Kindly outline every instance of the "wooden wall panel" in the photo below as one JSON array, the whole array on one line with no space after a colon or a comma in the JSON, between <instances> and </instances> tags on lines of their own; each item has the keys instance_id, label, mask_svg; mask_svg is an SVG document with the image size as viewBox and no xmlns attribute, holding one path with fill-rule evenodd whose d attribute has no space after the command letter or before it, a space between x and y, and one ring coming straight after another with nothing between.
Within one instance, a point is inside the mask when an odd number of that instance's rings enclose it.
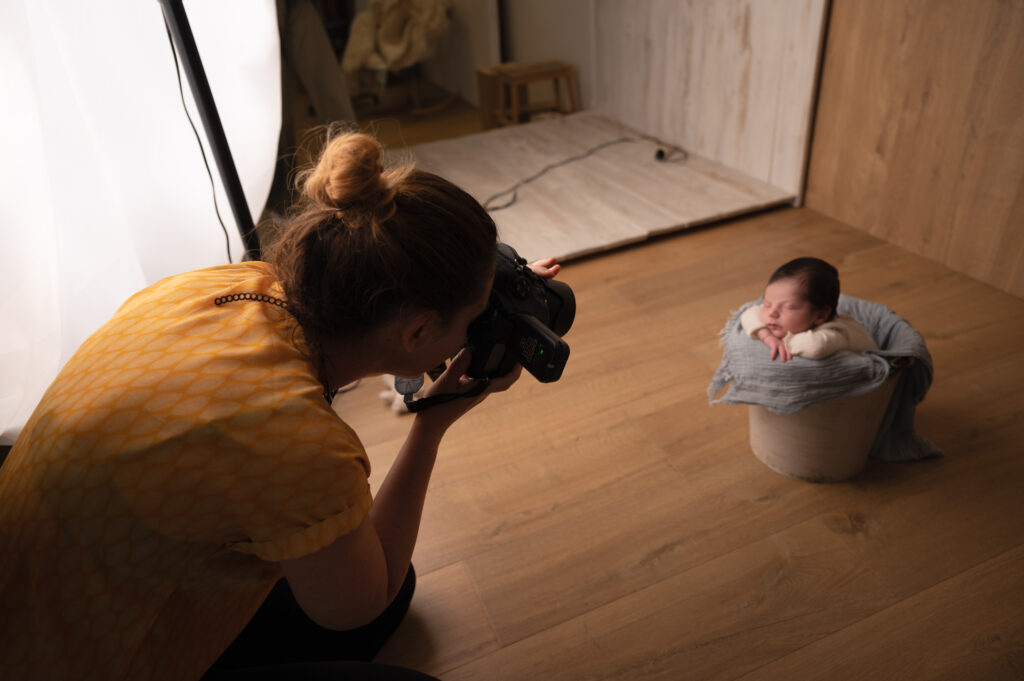
<instances>
[{"instance_id":1,"label":"wooden wall panel","mask_svg":"<svg viewBox=\"0 0 1024 681\"><path fill-rule=\"evenodd\" d=\"M988 0L833 0L828 32L806 194L806 206L1018 296L1024 294L1024 2Z\"/></svg>"},{"instance_id":2,"label":"wooden wall panel","mask_svg":"<svg viewBox=\"0 0 1024 681\"><path fill-rule=\"evenodd\" d=\"M648 0L641 2L594 0L594 67L597 90L594 108L630 126L797 195L802 191L815 84L825 12L825 0Z\"/></svg>"}]
</instances>

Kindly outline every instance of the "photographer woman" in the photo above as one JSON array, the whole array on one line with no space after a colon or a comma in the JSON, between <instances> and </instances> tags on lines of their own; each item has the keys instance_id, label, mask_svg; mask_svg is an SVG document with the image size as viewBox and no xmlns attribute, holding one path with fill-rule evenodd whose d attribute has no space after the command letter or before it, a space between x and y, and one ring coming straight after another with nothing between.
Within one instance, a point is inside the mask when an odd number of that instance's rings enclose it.
<instances>
[{"instance_id":1,"label":"photographer woman","mask_svg":"<svg viewBox=\"0 0 1024 681\"><path fill-rule=\"evenodd\" d=\"M370 660L403 617L415 582L410 565L426 489L440 442L447 428L490 393L508 389L520 372L495 380L478 396L455 400L420 412L374 500L367 485L370 465L360 440L329 406L330 395L339 387L376 373L416 376L455 355L448 369L430 388L430 394L467 392L475 383L463 375L470 359L462 347L468 323L485 309L494 271L497 229L475 199L436 175L409 168L383 170L379 143L367 135L348 133L329 138L318 163L299 178L303 198L265 262L246 262L168 277L135 295L77 351L43 397L0 471L0 674L7 678L197 679L202 678L313 678L345 673L344 678L427 678L416 672L335 660ZM553 277L559 267L550 259L531 265L540 276Z\"/></svg>"}]
</instances>

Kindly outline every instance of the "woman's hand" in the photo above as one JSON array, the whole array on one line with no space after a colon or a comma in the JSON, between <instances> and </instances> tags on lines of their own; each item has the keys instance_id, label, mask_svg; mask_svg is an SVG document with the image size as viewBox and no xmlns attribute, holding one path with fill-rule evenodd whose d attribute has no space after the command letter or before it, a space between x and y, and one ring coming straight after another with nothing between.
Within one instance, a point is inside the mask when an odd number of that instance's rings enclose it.
<instances>
[{"instance_id":1,"label":"woman's hand","mask_svg":"<svg viewBox=\"0 0 1024 681\"><path fill-rule=\"evenodd\" d=\"M548 257L529 264L529 267L534 273L543 278L548 279L554 278L559 272L562 267L557 262L555 257Z\"/></svg>"},{"instance_id":2,"label":"woman's hand","mask_svg":"<svg viewBox=\"0 0 1024 681\"><path fill-rule=\"evenodd\" d=\"M417 414L416 419L440 436L458 419L486 398L489 394L506 390L519 379L522 372L522 366L517 364L509 374L490 380L487 387L477 396L457 399L425 409ZM468 392L478 384L478 380L467 377L464 373L468 370L471 360L471 353L464 347L453 359L446 370L426 391L426 396Z\"/></svg>"}]
</instances>

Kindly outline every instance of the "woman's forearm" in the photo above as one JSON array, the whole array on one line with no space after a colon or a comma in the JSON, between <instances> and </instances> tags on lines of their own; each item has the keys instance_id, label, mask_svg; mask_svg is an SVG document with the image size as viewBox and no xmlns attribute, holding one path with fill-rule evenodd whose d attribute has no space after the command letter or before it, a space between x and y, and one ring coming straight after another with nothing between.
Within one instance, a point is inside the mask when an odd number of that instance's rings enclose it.
<instances>
[{"instance_id":1,"label":"woman's forearm","mask_svg":"<svg viewBox=\"0 0 1024 681\"><path fill-rule=\"evenodd\" d=\"M388 573L388 600L394 597L405 578L417 538L426 492L444 430L428 419L416 416L407 438L376 495L369 517L376 530L386 557Z\"/></svg>"}]
</instances>

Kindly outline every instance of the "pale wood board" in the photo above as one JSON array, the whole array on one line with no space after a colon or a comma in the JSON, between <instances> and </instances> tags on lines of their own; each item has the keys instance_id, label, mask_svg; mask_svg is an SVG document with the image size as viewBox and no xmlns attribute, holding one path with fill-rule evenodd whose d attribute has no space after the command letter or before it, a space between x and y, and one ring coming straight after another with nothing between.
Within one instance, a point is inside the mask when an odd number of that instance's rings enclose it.
<instances>
[{"instance_id":1,"label":"pale wood board","mask_svg":"<svg viewBox=\"0 0 1024 681\"><path fill-rule=\"evenodd\" d=\"M644 240L657 234L699 225L793 201L795 195L693 154L689 158L662 162L654 158L659 145L605 116L588 111L573 115L534 122L388 152L389 163L408 162L452 180L482 203L553 164L578 156L604 143L626 139L630 140L604 147L585 158L553 169L518 190L518 200L508 208L492 212L501 239L513 245L526 258L535 259L552 255L565 260Z\"/></svg>"},{"instance_id":2,"label":"pale wood board","mask_svg":"<svg viewBox=\"0 0 1024 681\"><path fill-rule=\"evenodd\" d=\"M1022 654L1024 483L1024 407L1018 393L1024 370L1024 301L808 210L783 209L569 263L561 276L578 293L578 319L566 338L573 350L562 381L543 385L526 376L508 393L492 397L453 426L441 448L429 491L414 562L421 579L409 618L378 660L415 667L450 681L485 679L650 679L903 678L907 679L1018 678ZM803 253L821 256L839 267L844 292L889 304L923 333L936 364L935 383L917 413L917 429L947 453L941 460L893 465L872 461L863 475L845 484L821 485L790 480L763 467L748 449L745 408L709 405L705 391L721 353L716 336L733 308L758 296L774 266ZM386 409L376 394L383 384L371 379L337 400L337 409L364 441L374 467L370 483L376 490L408 429L409 420Z\"/></svg>"},{"instance_id":3,"label":"pale wood board","mask_svg":"<svg viewBox=\"0 0 1024 681\"><path fill-rule=\"evenodd\" d=\"M597 0L594 8L596 101L592 107L632 127L692 150L698 154L798 195L802 192L826 6L825 0L644 0L637 2Z\"/></svg>"},{"instance_id":4,"label":"pale wood board","mask_svg":"<svg viewBox=\"0 0 1024 681\"><path fill-rule=\"evenodd\" d=\"M835 0L832 5L806 193L806 205L848 224L1014 294L1024 296L1024 39L1024 3L994 1L921 3L911 0Z\"/></svg>"}]
</instances>

